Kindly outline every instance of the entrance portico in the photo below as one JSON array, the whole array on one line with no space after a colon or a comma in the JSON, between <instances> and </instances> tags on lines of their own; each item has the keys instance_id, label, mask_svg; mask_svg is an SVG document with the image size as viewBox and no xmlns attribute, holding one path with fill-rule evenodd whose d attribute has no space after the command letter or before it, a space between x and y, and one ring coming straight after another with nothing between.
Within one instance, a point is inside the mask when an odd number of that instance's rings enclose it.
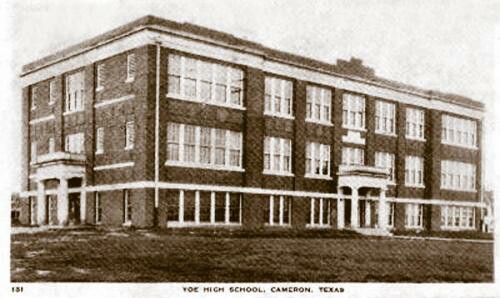
<instances>
[{"instance_id":1,"label":"entrance portico","mask_svg":"<svg viewBox=\"0 0 500 298\"><path fill-rule=\"evenodd\" d=\"M32 224L41 225L50 225L54 224L61 225L65 225L70 223L70 213L74 215L79 214L78 220L73 220L73 223L85 222L85 210L86 194L84 188L86 184L85 173L85 156L81 154L76 154L65 152L57 152L44 155L38 157L35 164L36 170L35 178L37 185L37 193L36 206L35 210L36 214L32 214ZM50 213L52 209L49 197L46 196L46 182L50 180L57 180L58 182L56 205L56 219L51 218ZM71 182L71 186L81 188L80 192L75 195L80 197L71 198L79 200L78 204L70 205L69 182ZM75 206L77 206L80 212L75 212Z\"/></svg>"}]
</instances>

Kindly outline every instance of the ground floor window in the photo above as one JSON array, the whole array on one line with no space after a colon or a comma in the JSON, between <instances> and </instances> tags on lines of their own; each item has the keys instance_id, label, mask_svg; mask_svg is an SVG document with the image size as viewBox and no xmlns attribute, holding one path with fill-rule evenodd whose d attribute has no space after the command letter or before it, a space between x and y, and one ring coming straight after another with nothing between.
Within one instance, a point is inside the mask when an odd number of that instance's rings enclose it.
<instances>
[{"instance_id":1,"label":"ground floor window","mask_svg":"<svg viewBox=\"0 0 500 298\"><path fill-rule=\"evenodd\" d=\"M474 228L475 217L474 208L472 207L448 206L441 206L441 227L446 229L447 228L458 228L467 229Z\"/></svg>"},{"instance_id":2,"label":"ground floor window","mask_svg":"<svg viewBox=\"0 0 500 298\"><path fill-rule=\"evenodd\" d=\"M387 226L392 228L393 226L394 228L394 221L395 207L395 203L387 203L387 215L388 217Z\"/></svg>"},{"instance_id":3,"label":"ground floor window","mask_svg":"<svg viewBox=\"0 0 500 298\"><path fill-rule=\"evenodd\" d=\"M311 226L330 226L331 218L331 200L323 198L312 198L309 200L310 210L308 222Z\"/></svg>"},{"instance_id":4,"label":"ground floor window","mask_svg":"<svg viewBox=\"0 0 500 298\"><path fill-rule=\"evenodd\" d=\"M131 201L129 195L129 190L123 190L123 222L126 224L131 223L132 217L132 206Z\"/></svg>"},{"instance_id":5,"label":"ground floor window","mask_svg":"<svg viewBox=\"0 0 500 298\"><path fill-rule=\"evenodd\" d=\"M291 217L292 201L290 197L282 196L269 196L269 204L267 205L267 209L265 213L266 215L266 222L270 225L291 225Z\"/></svg>"},{"instance_id":6,"label":"ground floor window","mask_svg":"<svg viewBox=\"0 0 500 298\"><path fill-rule=\"evenodd\" d=\"M102 210L100 194L97 192L95 192L95 223L97 224L101 223L102 217Z\"/></svg>"},{"instance_id":7,"label":"ground floor window","mask_svg":"<svg viewBox=\"0 0 500 298\"><path fill-rule=\"evenodd\" d=\"M406 204L405 215L405 226L408 228L422 228L423 226L423 205L421 204Z\"/></svg>"}]
</instances>

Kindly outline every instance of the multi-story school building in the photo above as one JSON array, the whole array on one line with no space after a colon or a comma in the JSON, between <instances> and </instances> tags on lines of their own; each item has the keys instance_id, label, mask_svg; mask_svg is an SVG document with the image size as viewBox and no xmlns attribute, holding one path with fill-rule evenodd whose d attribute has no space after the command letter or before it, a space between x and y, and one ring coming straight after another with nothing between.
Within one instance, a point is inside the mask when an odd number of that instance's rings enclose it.
<instances>
[{"instance_id":1,"label":"multi-story school building","mask_svg":"<svg viewBox=\"0 0 500 298\"><path fill-rule=\"evenodd\" d=\"M369 229L384 231L396 229L459 230L478 229L481 211L482 163L481 132L484 104L461 96L417 88L381 78L358 58L330 64L280 51L224 33L186 23L179 23L148 16L24 66L22 72L22 209L20 222L33 225L56 225L79 224L146 227L182 227L205 226L255 228L278 227L288 228Z\"/></svg>"}]
</instances>

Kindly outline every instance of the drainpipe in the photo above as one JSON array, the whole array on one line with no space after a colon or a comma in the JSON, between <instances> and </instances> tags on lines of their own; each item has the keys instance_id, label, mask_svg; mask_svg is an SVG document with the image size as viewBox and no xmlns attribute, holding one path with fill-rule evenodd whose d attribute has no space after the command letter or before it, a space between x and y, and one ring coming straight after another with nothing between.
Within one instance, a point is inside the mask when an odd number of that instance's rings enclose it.
<instances>
[{"instance_id":1,"label":"drainpipe","mask_svg":"<svg viewBox=\"0 0 500 298\"><path fill-rule=\"evenodd\" d=\"M158 39L155 41L156 47L156 83L155 114L155 165L154 188L154 226L158 226L158 216L159 194L159 139L160 110L160 67L161 43Z\"/></svg>"}]
</instances>

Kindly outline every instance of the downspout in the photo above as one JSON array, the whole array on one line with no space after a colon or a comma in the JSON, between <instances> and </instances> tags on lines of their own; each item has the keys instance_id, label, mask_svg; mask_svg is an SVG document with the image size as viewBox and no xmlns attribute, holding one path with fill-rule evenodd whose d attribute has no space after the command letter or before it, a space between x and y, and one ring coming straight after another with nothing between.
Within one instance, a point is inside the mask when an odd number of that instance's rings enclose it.
<instances>
[{"instance_id":1,"label":"downspout","mask_svg":"<svg viewBox=\"0 0 500 298\"><path fill-rule=\"evenodd\" d=\"M156 41L156 85L155 112L155 165L154 188L154 226L158 225L158 216L159 194L159 139L160 112L160 69L161 47L161 41Z\"/></svg>"}]
</instances>

